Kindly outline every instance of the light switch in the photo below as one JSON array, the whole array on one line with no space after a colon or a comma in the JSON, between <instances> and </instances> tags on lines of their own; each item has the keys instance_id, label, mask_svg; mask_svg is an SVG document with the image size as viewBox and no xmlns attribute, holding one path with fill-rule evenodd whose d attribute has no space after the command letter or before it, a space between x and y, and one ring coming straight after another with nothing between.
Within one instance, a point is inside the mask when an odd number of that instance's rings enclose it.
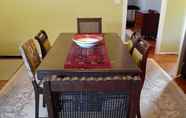
<instances>
[{"instance_id":1,"label":"light switch","mask_svg":"<svg viewBox=\"0 0 186 118\"><path fill-rule=\"evenodd\" d=\"M121 4L121 0L113 0L114 2L114 4L119 5L117 4Z\"/></svg>"}]
</instances>

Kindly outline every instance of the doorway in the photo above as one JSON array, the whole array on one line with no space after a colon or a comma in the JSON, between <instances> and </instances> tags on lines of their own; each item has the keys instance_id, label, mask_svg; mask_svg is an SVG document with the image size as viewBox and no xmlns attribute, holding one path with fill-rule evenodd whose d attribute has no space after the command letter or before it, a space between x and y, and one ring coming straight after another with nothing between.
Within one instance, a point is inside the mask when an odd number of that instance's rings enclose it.
<instances>
[{"instance_id":1,"label":"doorway","mask_svg":"<svg viewBox=\"0 0 186 118\"><path fill-rule=\"evenodd\" d=\"M159 53L160 46L161 40L161 32L163 28L164 23L164 19L166 11L167 0L124 0L123 5L123 20L122 37L126 42L129 37L130 37L131 32L139 31L144 38L151 44L151 47L154 53Z\"/></svg>"},{"instance_id":2,"label":"doorway","mask_svg":"<svg viewBox=\"0 0 186 118\"><path fill-rule=\"evenodd\" d=\"M184 79L184 83L180 78L175 78L177 73L178 68L178 64L180 64L181 53L182 51L182 47L180 47L180 50L178 55L174 52L160 52L160 45L162 41L162 35L164 27L165 21L165 17L167 10L167 4L168 0L161 0L161 5L159 14L159 22L158 29L156 37L156 40L154 42L155 49L154 49L156 54L150 56L152 57L149 58L153 58L156 62L157 61L160 66L170 75L183 90L185 90L185 94L186 92L186 82ZM127 40L126 35L127 25L127 6L130 4L128 3L134 0L122 0L124 1L123 4L124 11L123 16L123 20L122 37L124 40L125 41ZM180 43L182 45L183 43L184 35L183 36L181 39L182 39ZM185 19L184 28L183 32L186 28L186 20ZM145 0L147 1L151 1L151 3L152 3L157 0ZM179 13L182 14L183 14L180 9ZM179 21L175 21L176 24ZM146 1L144 0L138 0L141 1ZM157 54L162 54L160 55L155 55ZM181 17L179 14L178 17ZM184 14L185 18L186 19L186 16ZM181 1L180 5L182 3ZM177 10L176 14L178 12ZM182 62L181 65L183 65ZM180 28L179 26L178 29Z\"/></svg>"}]
</instances>

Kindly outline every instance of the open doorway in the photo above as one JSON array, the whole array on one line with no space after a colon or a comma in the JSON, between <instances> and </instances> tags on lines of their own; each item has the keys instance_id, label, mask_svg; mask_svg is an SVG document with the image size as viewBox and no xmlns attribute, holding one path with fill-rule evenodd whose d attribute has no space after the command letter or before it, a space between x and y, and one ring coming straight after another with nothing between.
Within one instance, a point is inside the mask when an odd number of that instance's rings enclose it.
<instances>
[{"instance_id":1,"label":"open doorway","mask_svg":"<svg viewBox=\"0 0 186 118\"><path fill-rule=\"evenodd\" d=\"M177 55L172 53L173 52L160 52L160 47L162 40L162 33L164 28L165 18L167 10L167 0L126 0L123 7L126 8L127 6L127 11L125 8L124 11L126 11L123 15L124 18L123 23L124 31L124 35L121 36L125 37L125 41L129 38L128 34L131 36L132 32L139 31L144 38L144 39L150 43L150 51L149 58L153 58L167 73L173 77L175 77L177 68Z\"/></svg>"},{"instance_id":2,"label":"open doorway","mask_svg":"<svg viewBox=\"0 0 186 118\"><path fill-rule=\"evenodd\" d=\"M125 18L126 16L125 26L126 24L125 34L126 38L125 36L126 41L131 33L137 31L141 33L141 34L144 38L146 40L150 43L151 47L151 49L154 53L157 45L156 45L158 34L158 30L161 28L157 28L159 27L160 20L160 16L161 12L165 12L162 10L163 1L162 3L163 0L127 0L127 15L124 15Z\"/></svg>"},{"instance_id":3,"label":"open doorway","mask_svg":"<svg viewBox=\"0 0 186 118\"><path fill-rule=\"evenodd\" d=\"M165 71L169 75L173 78L173 79L184 91L186 94L186 79L180 79L180 78L184 77L179 75L181 74L185 74L185 68L186 66L184 66L185 62L182 61L185 60L186 50L186 36L185 31L186 33L186 16L184 11L185 5L181 0L179 3L175 1L161 0L123 0L123 6L124 10L123 14L122 35L122 39L127 40L127 30L131 31L135 31L136 13L136 12L143 11L143 8L148 8L146 1L147 2L154 4L154 2L159 2L159 10L157 10L159 14L159 24L158 26L156 38L152 39L150 38L146 38L147 41L151 41L150 43L154 42L153 43L155 44L150 47L156 50L155 51L154 55L152 55L152 49L150 53L151 54L150 58L154 59ZM164 48L166 46L165 42L169 41L173 37L174 41L179 41L180 47L179 53L176 51L169 50L165 51L161 50L160 46L163 44L162 42L164 42ZM135 11L129 11L128 9L132 7L128 5L130 5L135 6ZM171 9L174 9L174 4L177 4L177 10L176 8L173 13ZM148 12L155 9L152 7L148 9L145 10L148 11ZM127 24L127 20L131 20L133 22L128 24ZM165 30L169 30L169 34L165 33L164 29ZM165 36L169 36L168 37L166 41ZM145 7L140 7L140 3L143 6ZM172 45L176 44L177 42L171 44ZM178 19L172 19L176 17ZM166 45L170 46L170 43ZM182 73L182 70L184 70L184 73ZM136 5L138 7L136 10ZM168 18L167 14L169 14ZM171 30L167 29L170 28ZM185 37L184 39L184 33ZM128 15L129 12L129 17ZM178 69L178 74L177 72Z\"/></svg>"}]
</instances>

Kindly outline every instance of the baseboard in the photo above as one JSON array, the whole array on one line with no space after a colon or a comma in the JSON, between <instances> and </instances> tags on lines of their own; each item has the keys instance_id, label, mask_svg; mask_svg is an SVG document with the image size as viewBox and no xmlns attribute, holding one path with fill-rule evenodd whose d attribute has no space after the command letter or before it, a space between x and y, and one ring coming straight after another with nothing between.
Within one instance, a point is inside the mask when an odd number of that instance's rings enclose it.
<instances>
[{"instance_id":1,"label":"baseboard","mask_svg":"<svg viewBox=\"0 0 186 118\"><path fill-rule=\"evenodd\" d=\"M0 59L21 59L23 57L19 56L7 56L3 55L1 56L0 54Z\"/></svg>"},{"instance_id":2,"label":"baseboard","mask_svg":"<svg viewBox=\"0 0 186 118\"><path fill-rule=\"evenodd\" d=\"M166 54L172 55L170 54L177 55L178 55L178 52L159 52L155 54L161 54L159 55L163 54L161 55Z\"/></svg>"}]
</instances>

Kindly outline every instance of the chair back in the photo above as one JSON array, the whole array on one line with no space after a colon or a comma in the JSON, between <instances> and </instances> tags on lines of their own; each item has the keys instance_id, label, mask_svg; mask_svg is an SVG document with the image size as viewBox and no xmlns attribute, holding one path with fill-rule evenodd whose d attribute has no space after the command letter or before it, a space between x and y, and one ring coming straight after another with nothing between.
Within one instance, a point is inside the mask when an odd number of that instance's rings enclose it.
<instances>
[{"instance_id":1,"label":"chair back","mask_svg":"<svg viewBox=\"0 0 186 118\"><path fill-rule=\"evenodd\" d=\"M132 57L133 59L136 63L141 69L143 74L143 78L145 78L146 66L148 55L150 47L149 43L146 41L142 39L141 39L139 40L138 40L136 44L132 53Z\"/></svg>"},{"instance_id":2,"label":"chair back","mask_svg":"<svg viewBox=\"0 0 186 118\"><path fill-rule=\"evenodd\" d=\"M78 33L102 33L102 18L77 18L77 27Z\"/></svg>"},{"instance_id":3,"label":"chair back","mask_svg":"<svg viewBox=\"0 0 186 118\"><path fill-rule=\"evenodd\" d=\"M51 78L47 80L44 84L45 92L47 99L48 114L49 118L135 118L137 108L136 106L139 99L140 82L140 78L136 76L134 77L129 76L121 77L104 77L100 78L88 77L76 77L72 78L68 77L62 78Z\"/></svg>"},{"instance_id":4,"label":"chair back","mask_svg":"<svg viewBox=\"0 0 186 118\"><path fill-rule=\"evenodd\" d=\"M140 39L141 37L142 39L141 33L139 31L135 31L131 36L131 38L130 39L134 42L138 42L136 41Z\"/></svg>"},{"instance_id":5,"label":"chair back","mask_svg":"<svg viewBox=\"0 0 186 118\"><path fill-rule=\"evenodd\" d=\"M133 32L133 33L128 41L127 47L128 47L130 53L132 54L134 48L136 44L141 37L140 33L138 32Z\"/></svg>"},{"instance_id":6,"label":"chair back","mask_svg":"<svg viewBox=\"0 0 186 118\"><path fill-rule=\"evenodd\" d=\"M42 55L42 58L44 58L51 47L51 45L48 39L48 37L47 33L43 30L41 30L35 37L35 38L38 42L40 46Z\"/></svg>"},{"instance_id":7,"label":"chair back","mask_svg":"<svg viewBox=\"0 0 186 118\"><path fill-rule=\"evenodd\" d=\"M30 77L35 80L35 71L41 62L39 55L37 51L37 49L33 39L29 39L31 40L28 40L20 46L20 52L23 59L24 65L25 63L26 68L28 71Z\"/></svg>"}]
</instances>

